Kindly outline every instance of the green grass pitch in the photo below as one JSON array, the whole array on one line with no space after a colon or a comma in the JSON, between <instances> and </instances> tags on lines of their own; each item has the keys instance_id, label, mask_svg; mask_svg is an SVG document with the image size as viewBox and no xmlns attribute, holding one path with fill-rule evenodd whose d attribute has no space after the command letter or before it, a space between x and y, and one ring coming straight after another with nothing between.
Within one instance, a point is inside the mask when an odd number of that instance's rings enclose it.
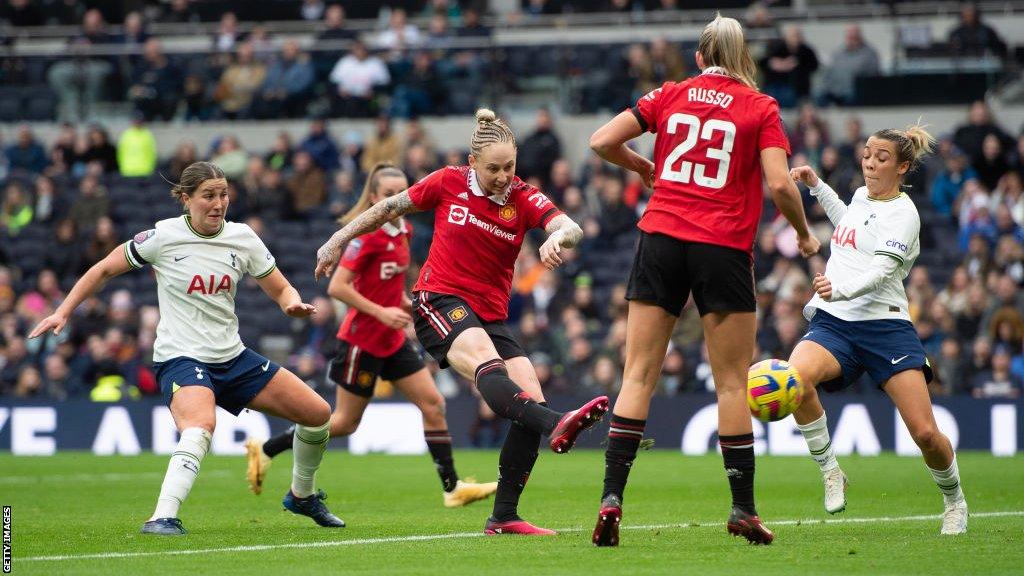
<instances>
[{"instance_id":1,"label":"green grass pitch","mask_svg":"<svg viewBox=\"0 0 1024 576\"><path fill-rule=\"evenodd\" d=\"M22 458L0 454L0 504L12 506L13 574L434 574L739 574L1019 574L1024 568L1024 457L997 458L981 453L959 454L962 478L973 516L964 537L939 537L941 497L919 458L887 456L840 458L850 480L847 511L831 518L822 511L820 475L810 458L762 457L757 460L758 510L777 534L774 545L757 548L725 533L728 491L719 456L685 457L670 451L643 452L638 458L625 499L622 544L618 549L594 549L589 539L596 513L603 471L603 453L583 450L566 455L542 454L519 508L525 519L563 532L550 538L480 535L491 505L487 502L456 510L443 508L440 487L429 457L354 456L338 451L328 451L317 484L329 493L328 506L349 524L344 530L328 530L282 510L280 501L290 478L291 456L283 453L270 470L265 493L257 498L245 488L243 457L206 457L200 476L181 514L190 535L170 538L140 535L139 528L152 510L167 460L164 456L103 457L67 452L51 458ZM456 463L461 474L490 480L496 468L496 452L457 450Z\"/></svg>"}]
</instances>

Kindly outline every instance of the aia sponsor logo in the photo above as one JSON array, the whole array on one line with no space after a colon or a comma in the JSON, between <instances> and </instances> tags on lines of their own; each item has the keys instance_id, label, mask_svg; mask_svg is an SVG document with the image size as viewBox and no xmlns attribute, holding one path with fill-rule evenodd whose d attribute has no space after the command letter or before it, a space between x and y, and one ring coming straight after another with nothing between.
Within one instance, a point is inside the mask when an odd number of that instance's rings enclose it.
<instances>
[{"instance_id":1,"label":"aia sponsor logo","mask_svg":"<svg viewBox=\"0 0 1024 576\"><path fill-rule=\"evenodd\" d=\"M832 243L833 243L840 247L852 246L855 250L857 248L856 241L856 229L842 226L838 226L835 230L831 238Z\"/></svg>"},{"instance_id":2,"label":"aia sponsor logo","mask_svg":"<svg viewBox=\"0 0 1024 576\"><path fill-rule=\"evenodd\" d=\"M228 275L223 275L221 279L217 281L215 275L210 275L206 277L198 275L194 275L187 290L187 295L191 295L197 293L204 295L215 295L223 291L231 292L232 288L232 278Z\"/></svg>"}]
</instances>

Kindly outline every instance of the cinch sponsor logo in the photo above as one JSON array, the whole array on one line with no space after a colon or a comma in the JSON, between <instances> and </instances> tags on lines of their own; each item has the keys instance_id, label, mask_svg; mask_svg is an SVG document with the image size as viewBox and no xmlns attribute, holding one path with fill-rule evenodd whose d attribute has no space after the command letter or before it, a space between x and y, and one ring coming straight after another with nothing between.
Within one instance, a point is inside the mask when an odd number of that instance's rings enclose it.
<instances>
[{"instance_id":1,"label":"cinch sponsor logo","mask_svg":"<svg viewBox=\"0 0 1024 576\"><path fill-rule=\"evenodd\" d=\"M908 249L907 245L896 240L890 239L884 245L888 247L897 248L903 252L906 253Z\"/></svg>"},{"instance_id":2,"label":"cinch sponsor logo","mask_svg":"<svg viewBox=\"0 0 1024 576\"><path fill-rule=\"evenodd\" d=\"M516 242L516 234L504 230L492 224L483 221L469 213L468 218L471 223L488 232L495 236L511 242Z\"/></svg>"}]
</instances>

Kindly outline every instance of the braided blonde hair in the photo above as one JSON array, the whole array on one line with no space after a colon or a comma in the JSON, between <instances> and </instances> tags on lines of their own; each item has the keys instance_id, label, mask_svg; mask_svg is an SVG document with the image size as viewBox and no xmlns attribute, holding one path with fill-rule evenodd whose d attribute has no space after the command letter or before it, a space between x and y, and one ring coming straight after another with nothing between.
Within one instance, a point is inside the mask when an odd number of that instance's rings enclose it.
<instances>
[{"instance_id":1,"label":"braided blonde hair","mask_svg":"<svg viewBox=\"0 0 1024 576\"><path fill-rule=\"evenodd\" d=\"M479 158L482 151L486 146L497 143L511 143L515 148L516 144L515 136L509 126L502 120L497 118L495 113L491 109L482 108L477 110L475 116L477 124L472 136L470 152L474 157Z\"/></svg>"}]
</instances>

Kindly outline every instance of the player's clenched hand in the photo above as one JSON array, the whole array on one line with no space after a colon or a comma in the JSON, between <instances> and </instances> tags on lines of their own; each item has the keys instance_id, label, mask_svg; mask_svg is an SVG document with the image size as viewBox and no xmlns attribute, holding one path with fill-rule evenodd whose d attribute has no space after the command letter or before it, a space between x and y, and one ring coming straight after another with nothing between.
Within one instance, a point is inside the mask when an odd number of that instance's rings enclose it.
<instances>
[{"instance_id":1,"label":"player's clenched hand","mask_svg":"<svg viewBox=\"0 0 1024 576\"><path fill-rule=\"evenodd\" d=\"M304 318L316 313L316 307L310 304L299 302L287 306L284 311L287 315L296 318Z\"/></svg>"},{"instance_id":2,"label":"player's clenched hand","mask_svg":"<svg viewBox=\"0 0 1024 576\"><path fill-rule=\"evenodd\" d=\"M790 174L791 178L795 181L803 183L806 187L815 187L819 182L819 178L812 167L806 165L792 168Z\"/></svg>"},{"instance_id":3,"label":"player's clenched hand","mask_svg":"<svg viewBox=\"0 0 1024 576\"><path fill-rule=\"evenodd\" d=\"M31 339L39 336L48 331L52 331L53 335L59 335L65 325L67 320L64 316L57 314L53 314L40 321L28 336Z\"/></svg>"},{"instance_id":4,"label":"player's clenched hand","mask_svg":"<svg viewBox=\"0 0 1024 576\"><path fill-rule=\"evenodd\" d=\"M830 301L832 296L832 287L831 282L827 277L820 273L817 273L812 282L812 287L817 294L825 301Z\"/></svg>"},{"instance_id":5,"label":"player's clenched hand","mask_svg":"<svg viewBox=\"0 0 1024 576\"><path fill-rule=\"evenodd\" d=\"M411 315L413 310L413 304L410 298L403 292L402 296L402 300L400 305L401 309Z\"/></svg>"},{"instance_id":6,"label":"player's clenched hand","mask_svg":"<svg viewBox=\"0 0 1024 576\"><path fill-rule=\"evenodd\" d=\"M383 324L391 328L396 329L403 328L412 322L412 318L410 314L398 307L384 307L377 315L377 319Z\"/></svg>"},{"instance_id":7,"label":"player's clenched hand","mask_svg":"<svg viewBox=\"0 0 1024 576\"><path fill-rule=\"evenodd\" d=\"M562 235L561 237L560 230L554 232L541 246L539 250L540 259L546 268L550 270L555 268L563 262L560 256L562 248L560 244Z\"/></svg>"},{"instance_id":8,"label":"player's clenched hand","mask_svg":"<svg viewBox=\"0 0 1024 576\"><path fill-rule=\"evenodd\" d=\"M336 244L332 238L323 244L317 251L317 263L314 272L314 277L316 281L321 277L329 278L340 257L340 246Z\"/></svg>"},{"instance_id":9,"label":"player's clenched hand","mask_svg":"<svg viewBox=\"0 0 1024 576\"><path fill-rule=\"evenodd\" d=\"M820 242L814 236L809 234L808 236L803 238L798 237L798 247L803 257L807 258L817 253L820 248Z\"/></svg>"},{"instance_id":10,"label":"player's clenched hand","mask_svg":"<svg viewBox=\"0 0 1024 576\"><path fill-rule=\"evenodd\" d=\"M634 169L641 178L645 187L649 189L653 189L655 165L652 161L641 157L641 162L640 166Z\"/></svg>"}]
</instances>

